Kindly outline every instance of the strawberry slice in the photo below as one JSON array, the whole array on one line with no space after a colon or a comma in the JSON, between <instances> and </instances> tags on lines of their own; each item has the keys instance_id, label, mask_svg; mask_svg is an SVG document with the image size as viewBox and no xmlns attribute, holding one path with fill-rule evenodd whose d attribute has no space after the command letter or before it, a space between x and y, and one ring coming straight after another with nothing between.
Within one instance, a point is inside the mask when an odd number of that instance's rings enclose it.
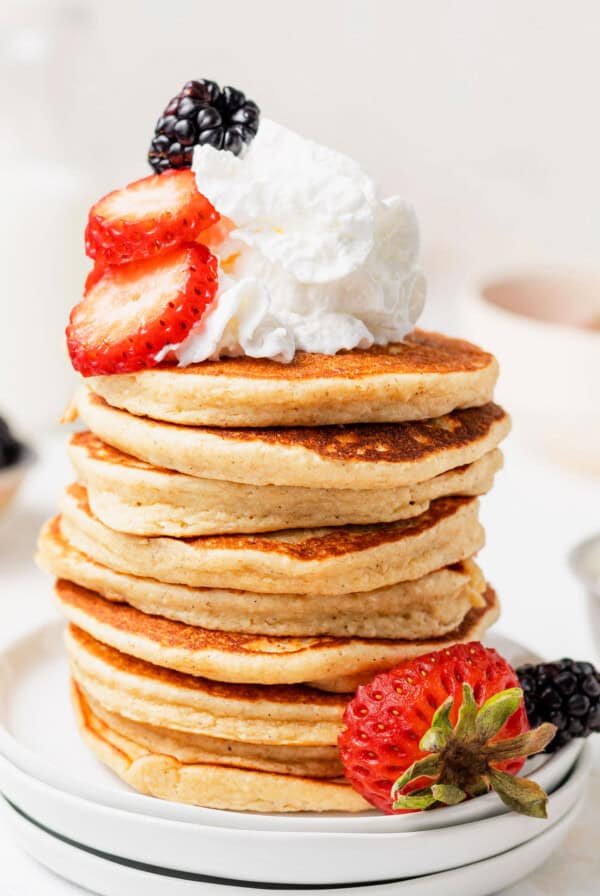
<instances>
[{"instance_id":1,"label":"strawberry slice","mask_svg":"<svg viewBox=\"0 0 600 896\"><path fill-rule=\"evenodd\" d=\"M219 215L208 201L198 190L193 172L187 169L170 171L141 179L120 190L113 191L98 201L91 209L85 234L86 252L100 266L123 263L157 255L183 243L195 240L200 232L218 221Z\"/></svg>"},{"instance_id":2,"label":"strawberry slice","mask_svg":"<svg viewBox=\"0 0 600 896\"><path fill-rule=\"evenodd\" d=\"M218 221L202 232L198 237L198 241L205 245L211 250L219 246L228 238L230 234L236 227L235 223L225 216L220 216Z\"/></svg>"},{"instance_id":3,"label":"strawberry slice","mask_svg":"<svg viewBox=\"0 0 600 896\"><path fill-rule=\"evenodd\" d=\"M88 282L84 298L72 311L66 332L67 344L73 367L84 376L133 372L158 365L156 356L165 346L182 342L213 299L217 289L217 260L205 247L195 242L176 248L158 257L107 268Z\"/></svg>"}]
</instances>

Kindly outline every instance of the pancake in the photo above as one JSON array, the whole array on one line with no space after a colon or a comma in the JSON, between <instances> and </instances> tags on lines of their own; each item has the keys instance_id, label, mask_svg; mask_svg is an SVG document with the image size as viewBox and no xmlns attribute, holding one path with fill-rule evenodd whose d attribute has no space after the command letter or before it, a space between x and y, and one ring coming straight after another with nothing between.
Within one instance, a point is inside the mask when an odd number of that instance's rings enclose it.
<instances>
[{"instance_id":1,"label":"pancake","mask_svg":"<svg viewBox=\"0 0 600 896\"><path fill-rule=\"evenodd\" d=\"M343 776L343 767L336 746L316 747L302 747L271 745L258 745L241 743L175 731L130 720L115 713L110 712L94 701L80 688L81 693L95 716L120 736L131 739L150 752L168 755L185 764L200 763L257 770L282 774L324 778L338 778Z\"/></svg>"},{"instance_id":2,"label":"pancake","mask_svg":"<svg viewBox=\"0 0 600 896\"><path fill-rule=\"evenodd\" d=\"M64 635L73 677L88 696L106 709L132 721L218 740L245 744L308 747L335 746L342 725L342 716L350 695L330 694L302 685L272 686L223 683L188 675L151 664L121 652L93 638L72 624Z\"/></svg>"},{"instance_id":3,"label":"pancake","mask_svg":"<svg viewBox=\"0 0 600 896\"><path fill-rule=\"evenodd\" d=\"M295 530L259 535L225 535L178 539L160 536L151 538L120 533L105 526L92 515L84 487L76 484L68 487L61 503L61 531L67 541L94 561L115 571L192 587L231 588L262 593L335 594L374 590L404 581L419 579L429 573L473 556L483 546L484 534L478 519L478 501L474 498L443 498L432 503L428 511L415 518L382 525Z\"/></svg>"},{"instance_id":4,"label":"pancake","mask_svg":"<svg viewBox=\"0 0 600 896\"><path fill-rule=\"evenodd\" d=\"M184 763L173 756L153 752L133 738L124 736L109 726L95 714L79 690L75 687L72 693L77 722L81 735L96 756L132 787L142 793L167 800L220 809L261 812L291 812L314 811L360 812L372 809L345 781L269 773L205 763Z\"/></svg>"},{"instance_id":5,"label":"pancake","mask_svg":"<svg viewBox=\"0 0 600 896\"><path fill-rule=\"evenodd\" d=\"M362 350L343 351L333 356L299 352L290 364L246 357L198 364L182 368L167 366L132 374L89 378L90 386L110 404L137 415L188 425L235 426L310 426L337 423L372 422L394 422L432 418L456 409L481 405L491 400L498 373L497 363L491 355L466 342L441 335L417 330L402 343Z\"/></svg>"},{"instance_id":6,"label":"pancake","mask_svg":"<svg viewBox=\"0 0 600 896\"><path fill-rule=\"evenodd\" d=\"M184 537L225 533L254 533L292 528L388 522L413 517L427 510L432 500L450 495L479 496L491 489L495 473L502 467L502 455L499 449L493 449L474 462L413 485L378 489L330 489L267 485L259 486L189 476L164 468L154 467L108 445L88 431L72 434L69 444L69 454L78 479L86 487L91 508L95 516L112 529L133 534Z\"/></svg>"},{"instance_id":7,"label":"pancake","mask_svg":"<svg viewBox=\"0 0 600 896\"><path fill-rule=\"evenodd\" d=\"M447 416L414 423L264 429L225 429L174 425L138 417L112 407L85 387L76 394L75 402L79 415L91 431L106 443L153 466L167 468L196 477L257 485L272 485L329 489L380 489L414 485L479 459L498 446L510 430L510 418L500 407L490 402L482 407L456 411Z\"/></svg>"},{"instance_id":8,"label":"pancake","mask_svg":"<svg viewBox=\"0 0 600 896\"><path fill-rule=\"evenodd\" d=\"M439 638L414 641L371 639L343 639L327 637L300 638L267 636L220 632L190 626L161 617L149 616L126 604L107 601L97 594L65 580L57 580L55 591L60 609L72 624L119 651L169 669L224 682L268 684L286 684L309 683L331 690L352 690L360 683L406 659L462 641L479 640L499 614L496 594L488 586L484 606L471 609L458 628Z\"/></svg>"},{"instance_id":9,"label":"pancake","mask_svg":"<svg viewBox=\"0 0 600 896\"><path fill-rule=\"evenodd\" d=\"M319 595L267 595L236 590L191 588L116 572L95 562L72 546L61 534L59 520L55 519L44 527L39 540L38 563L57 578L67 579L110 600L128 603L144 613L161 616L195 626L223 631L290 636L328 635L341 637L398 638L413 640L442 635L458 626L472 606L481 604L485 581L479 568L471 560L434 572L422 579L390 586L377 591L325 598Z\"/></svg>"}]
</instances>

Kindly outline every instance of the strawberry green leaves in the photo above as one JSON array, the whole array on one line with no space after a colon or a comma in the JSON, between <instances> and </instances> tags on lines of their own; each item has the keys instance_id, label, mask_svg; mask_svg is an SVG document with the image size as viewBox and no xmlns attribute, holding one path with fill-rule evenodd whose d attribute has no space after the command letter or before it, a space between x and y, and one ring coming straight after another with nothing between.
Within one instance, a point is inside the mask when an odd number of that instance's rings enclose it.
<instances>
[{"instance_id":1,"label":"strawberry green leaves","mask_svg":"<svg viewBox=\"0 0 600 896\"><path fill-rule=\"evenodd\" d=\"M548 723L507 740L499 739L503 728L522 703L523 691L515 686L494 695L478 708L471 685L462 684L462 701L454 728L449 720L454 701L449 697L434 713L431 726L419 743L420 750L429 754L413 763L395 783L391 792L394 810L428 809L438 805L455 805L468 798L494 790L511 810L528 816L546 818L547 794L534 782L516 777L498 769L494 766L514 757L527 757L544 750L556 733L556 727ZM429 786L404 793L405 789L412 783L423 778L432 780Z\"/></svg>"}]
</instances>

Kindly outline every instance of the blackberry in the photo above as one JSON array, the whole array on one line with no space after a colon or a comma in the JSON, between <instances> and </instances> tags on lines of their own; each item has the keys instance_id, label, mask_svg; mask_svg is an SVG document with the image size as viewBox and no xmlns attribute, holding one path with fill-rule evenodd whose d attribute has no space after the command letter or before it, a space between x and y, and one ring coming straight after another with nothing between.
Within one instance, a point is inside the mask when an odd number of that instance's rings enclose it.
<instances>
[{"instance_id":1,"label":"blackberry","mask_svg":"<svg viewBox=\"0 0 600 896\"><path fill-rule=\"evenodd\" d=\"M566 658L556 662L524 665L516 670L524 694L525 706L531 727L537 727L543 722L549 722L557 726L558 730L555 737L546 748L545 752L554 752L575 738L586 737L593 732L600 732L600 675L593 665L587 662L578 662Z\"/></svg>"},{"instance_id":2,"label":"blackberry","mask_svg":"<svg viewBox=\"0 0 600 896\"><path fill-rule=\"evenodd\" d=\"M188 81L177 95L171 99L157 123L148 155L148 161L157 174L172 168L191 168L194 146L207 144L239 155L245 145L249 144L257 134L260 117L259 107L239 90L227 85L222 89L213 81L203 79Z\"/></svg>"},{"instance_id":3,"label":"blackberry","mask_svg":"<svg viewBox=\"0 0 600 896\"><path fill-rule=\"evenodd\" d=\"M0 417L0 469L10 466L17 462L22 457L23 446L13 435L8 425L4 419Z\"/></svg>"}]
</instances>

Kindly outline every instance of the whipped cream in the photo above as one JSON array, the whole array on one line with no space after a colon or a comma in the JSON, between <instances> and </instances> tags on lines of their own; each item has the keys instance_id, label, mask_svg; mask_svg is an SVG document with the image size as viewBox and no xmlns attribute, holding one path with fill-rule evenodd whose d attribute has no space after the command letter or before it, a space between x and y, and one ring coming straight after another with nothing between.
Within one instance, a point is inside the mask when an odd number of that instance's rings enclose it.
<instances>
[{"instance_id":1,"label":"whipped cream","mask_svg":"<svg viewBox=\"0 0 600 896\"><path fill-rule=\"evenodd\" d=\"M270 120L263 120L256 138L241 158L206 145L196 147L193 166L199 189L234 227L223 237L223 227L206 243L219 260L219 289L205 315L180 345L166 347L160 358L172 350L182 366L212 358L244 355L290 362L297 350L333 354L343 349L363 348L401 340L412 330L425 302L425 281L416 265L419 241L417 221L412 206L397 196L380 200L373 181L348 157L304 138Z\"/></svg>"}]
</instances>

